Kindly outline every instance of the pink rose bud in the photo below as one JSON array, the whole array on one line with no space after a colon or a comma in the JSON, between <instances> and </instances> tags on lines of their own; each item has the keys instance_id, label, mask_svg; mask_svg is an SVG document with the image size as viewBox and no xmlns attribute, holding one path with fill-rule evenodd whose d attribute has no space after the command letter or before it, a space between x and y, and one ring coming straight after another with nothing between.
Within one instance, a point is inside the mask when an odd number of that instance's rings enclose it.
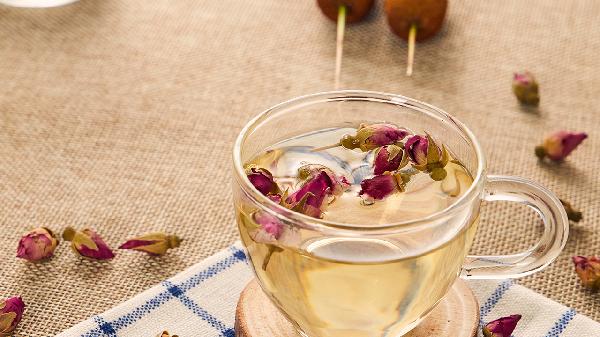
<instances>
[{"instance_id":1,"label":"pink rose bud","mask_svg":"<svg viewBox=\"0 0 600 337\"><path fill-rule=\"evenodd\" d=\"M38 261L52 257L55 249L58 245L58 241L54 233L49 229L45 227L40 227L30 231L20 239L17 250L17 257L30 261Z\"/></svg>"},{"instance_id":2,"label":"pink rose bud","mask_svg":"<svg viewBox=\"0 0 600 337\"><path fill-rule=\"evenodd\" d=\"M409 134L408 131L401 129L394 125L384 123L368 124L364 124L359 126L355 136L345 135L340 142L340 145L348 149L355 149L359 148L364 152L375 149L382 146L395 144L400 142Z\"/></svg>"},{"instance_id":3,"label":"pink rose bud","mask_svg":"<svg viewBox=\"0 0 600 337\"><path fill-rule=\"evenodd\" d=\"M154 233L150 233L128 240L118 248L121 249L127 249L141 251L153 256L160 256L165 254L168 249L179 247L181 240L180 238L174 235L169 235L159 232Z\"/></svg>"},{"instance_id":4,"label":"pink rose bud","mask_svg":"<svg viewBox=\"0 0 600 337\"><path fill-rule=\"evenodd\" d=\"M529 71L518 73L514 73L512 85L513 91L519 102L526 105L538 106L540 100L539 91L539 87L533 75Z\"/></svg>"},{"instance_id":5,"label":"pink rose bud","mask_svg":"<svg viewBox=\"0 0 600 337\"><path fill-rule=\"evenodd\" d=\"M329 169L320 165L308 165L299 169L298 174L299 178L305 180L301 187L295 192L286 198L285 202L290 209L312 217L320 218L324 210L328 203L330 197L339 195L349 188L349 184L344 177L338 177Z\"/></svg>"},{"instance_id":6,"label":"pink rose bud","mask_svg":"<svg viewBox=\"0 0 600 337\"><path fill-rule=\"evenodd\" d=\"M559 161L563 160L580 144L588 137L586 133L577 133L565 131L559 131L552 134L545 139L543 145L537 146L535 149L535 154L541 159L547 157L554 161Z\"/></svg>"},{"instance_id":7,"label":"pink rose bud","mask_svg":"<svg viewBox=\"0 0 600 337\"><path fill-rule=\"evenodd\" d=\"M379 148L375 154L374 165L374 175L380 175L386 172L392 172L397 170L405 166L408 161L408 157L404 153L403 149L396 145L387 145Z\"/></svg>"},{"instance_id":8,"label":"pink rose bud","mask_svg":"<svg viewBox=\"0 0 600 337\"><path fill-rule=\"evenodd\" d=\"M400 191L397 180L393 175L389 174L384 174L382 175L378 175L372 178L364 179L361 183L361 189L359 193L364 199L368 201L377 200L381 200L386 198L394 193Z\"/></svg>"},{"instance_id":9,"label":"pink rose bud","mask_svg":"<svg viewBox=\"0 0 600 337\"><path fill-rule=\"evenodd\" d=\"M419 135L415 135L410 137L406 143L405 148L411 161L416 165L423 166L427 165L427 161L428 141L427 137Z\"/></svg>"},{"instance_id":10,"label":"pink rose bud","mask_svg":"<svg viewBox=\"0 0 600 337\"><path fill-rule=\"evenodd\" d=\"M447 173L444 168L447 164L449 160L449 155L445 146L444 145L440 148L430 135L426 134L425 136L419 135L415 135L408 139L405 145L405 150L407 153L415 168L421 171L428 172L431 178L436 181L442 180L446 177Z\"/></svg>"},{"instance_id":11,"label":"pink rose bud","mask_svg":"<svg viewBox=\"0 0 600 337\"><path fill-rule=\"evenodd\" d=\"M246 174L248 178L255 188L265 196L278 195L280 194L280 190L271 173L271 172L266 169L257 167L250 167L246 169Z\"/></svg>"},{"instance_id":12,"label":"pink rose bud","mask_svg":"<svg viewBox=\"0 0 600 337\"><path fill-rule=\"evenodd\" d=\"M0 302L0 336L7 336L12 335L12 333L16 328L22 319L23 314L25 309L25 304L20 297L12 297Z\"/></svg>"},{"instance_id":13,"label":"pink rose bud","mask_svg":"<svg viewBox=\"0 0 600 337\"><path fill-rule=\"evenodd\" d=\"M71 227L67 227L63 233L63 238L67 241L71 241L71 246L74 252L85 257L98 260L106 260L111 259L115 256L110 248L94 230L88 228L81 231L77 231Z\"/></svg>"},{"instance_id":14,"label":"pink rose bud","mask_svg":"<svg viewBox=\"0 0 600 337\"><path fill-rule=\"evenodd\" d=\"M285 225L276 217L266 212L262 211L258 211L253 214L253 219L255 223L259 226L257 231L252 235L254 240L258 242L265 243L269 243L274 242L280 239L285 229Z\"/></svg>"},{"instance_id":15,"label":"pink rose bud","mask_svg":"<svg viewBox=\"0 0 600 337\"><path fill-rule=\"evenodd\" d=\"M584 286L591 289L596 290L600 289L600 258L596 256L591 256L587 257L583 256L573 256L572 259L575 265L575 269Z\"/></svg>"},{"instance_id":16,"label":"pink rose bud","mask_svg":"<svg viewBox=\"0 0 600 337\"><path fill-rule=\"evenodd\" d=\"M522 316L520 315L511 315L509 316L500 318L496 320L489 322L483 329L483 335L486 337L511 337L512 332L514 331L518 323Z\"/></svg>"}]
</instances>

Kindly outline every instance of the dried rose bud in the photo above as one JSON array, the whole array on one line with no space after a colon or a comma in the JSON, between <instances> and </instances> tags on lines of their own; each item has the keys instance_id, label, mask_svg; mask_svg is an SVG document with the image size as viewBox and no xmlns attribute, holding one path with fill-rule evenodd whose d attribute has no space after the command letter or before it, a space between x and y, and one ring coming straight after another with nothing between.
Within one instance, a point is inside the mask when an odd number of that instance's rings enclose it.
<instances>
[{"instance_id":1,"label":"dried rose bud","mask_svg":"<svg viewBox=\"0 0 600 337\"><path fill-rule=\"evenodd\" d=\"M582 212L575 209L574 209L570 203L561 199L559 199L565 209L568 219L574 222L578 222L583 219L582 218Z\"/></svg>"},{"instance_id":2,"label":"dried rose bud","mask_svg":"<svg viewBox=\"0 0 600 337\"><path fill-rule=\"evenodd\" d=\"M169 235L159 232L154 233L150 233L128 240L118 248L121 249L128 249L145 252L150 255L157 256L164 255L168 249L179 247L181 240L180 238L174 235Z\"/></svg>"},{"instance_id":3,"label":"dried rose bud","mask_svg":"<svg viewBox=\"0 0 600 337\"><path fill-rule=\"evenodd\" d=\"M270 260L273 254L284 251L281 246L296 246L300 244L300 239L301 239L299 231L294 229L290 226L283 223L279 218L264 211L257 211L252 214L252 221L257 227L249 232L250 236L254 241L265 244L267 245L268 249L262 264L263 270L266 270Z\"/></svg>"},{"instance_id":4,"label":"dried rose bud","mask_svg":"<svg viewBox=\"0 0 600 337\"><path fill-rule=\"evenodd\" d=\"M387 145L379 148L375 154L374 165L374 175L380 175L387 171L388 172L392 172L397 170L405 166L408 162L408 158L401 147L396 145Z\"/></svg>"},{"instance_id":5,"label":"dried rose bud","mask_svg":"<svg viewBox=\"0 0 600 337\"><path fill-rule=\"evenodd\" d=\"M575 269L584 286L592 289L596 290L600 289L600 258L596 256L591 256L587 257L583 256L573 256L572 259L575 265Z\"/></svg>"},{"instance_id":6,"label":"dried rose bud","mask_svg":"<svg viewBox=\"0 0 600 337\"><path fill-rule=\"evenodd\" d=\"M320 218L331 197L339 195L348 189L349 185L345 177L338 177L329 169L320 165L308 165L310 166L300 168L298 175L300 179L305 180L301 187L295 192L286 198L285 202L288 207L295 211L313 217Z\"/></svg>"},{"instance_id":7,"label":"dried rose bud","mask_svg":"<svg viewBox=\"0 0 600 337\"><path fill-rule=\"evenodd\" d=\"M327 167L323 165L317 164L310 164L302 166L298 169L298 173L297 177L301 180L305 181L316 177L322 173L328 174L327 175L332 182L332 189L331 193L336 196L340 195L347 190L350 185L345 176L337 176L332 170Z\"/></svg>"},{"instance_id":8,"label":"dried rose bud","mask_svg":"<svg viewBox=\"0 0 600 337\"><path fill-rule=\"evenodd\" d=\"M398 143L404 139L409 134L408 131L401 129L391 124L379 123L377 124L373 124L367 125L363 124L359 126L355 136L350 135L346 135L340 140L340 145L348 149L355 149L359 148L364 152L372 150L382 146L394 144Z\"/></svg>"},{"instance_id":9,"label":"dried rose bud","mask_svg":"<svg viewBox=\"0 0 600 337\"><path fill-rule=\"evenodd\" d=\"M81 231L77 231L71 227L67 227L63 233L63 238L67 241L71 241L71 246L74 252L82 256L98 260L106 260L111 259L115 256L110 248L96 232L88 228Z\"/></svg>"},{"instance_id":10,"label":"dried rose bud","mask_svg":"<svg viewBox=\"0 0 600 337\"><path fill-rule=\"evenodd\" d=\"M512 85L513 91L520 103L527 105L538 106L540 100L538 83L536 81L533 75L529 71L518 73L514 73Z\"/></svg>"},{"instance_id":11,"label":"dried rose bud","mask_svg":"<svg viewBox=\"0 0 600 337\"><path fill-rule=\"evenodd\" d=\"M588 137L586 133L577 133L565 131L558 131L545 138L544 143L535 148L535 153L538 158L542 159L546 157L554 161L560 161L564 159L580 144Z\"/></svg>"},{"instance_id":12,"label":"dried rose bud","mask_svg":"<svg viewBox=\"0 0 600 337\"><path fill-rule=\"evenodd\" d=\"M438 181L442 180L446 177L447 173L444 168L449 160L449 155L444 145L440 148L430 135L426 134L425 136L419 135L415 135L408 139L405 145L405 150L407 153L415 168L421 171L428 172L432 179Z\"/></svg>"},{"instance_id":13,"label":"dried rose bud","mask_svg":"<svg viewBox=\"0 0 600 337\"><path fill-rule=\"evenodd\" d=\"M29 261L37 261L49 258L53 256L54 251L58 244L58 241L54 233L49 229L45 227L40 227L30 231L20 239L17 250L17 257L25 259Z\"/></svg>"},{"instance_id":14,"label":"dried rose bud","mask_svg":"<svg viewBox=\"0 0 600 337\"><path fill-rule=\"evenodd\" d=\"M251 166L246 169L246 174L248 178L255 188L264 195L269 197L272 196L280 196L280 191L279 187L275 181L271 172L266 169L258 167Z\"/></svg>"},{"instance_id":15,"label":"dried rose bud","mask_svg":"<svg viewBox=\"0 0 600 337\"><path fill-rule=\"evenodd\" d=\"M394 193L400 191L397 180L393 175L389 174L385 174L381 175L378 175L372 178L364 179L361 183L361 189L359 193L360 196L367 200L381 200L386 198Z\"/></svg>"},{"instance_id":16,"label":"dried rose bud","mask_svg":"<svg viewBox=\"0 0 600 337\"><path fill-rule=\"evenodd\" d=\"M10 335L14 331L21 320L25 309L25 304L20 297L12 297L0 302L0 336L6 336Z\"/></svg>"},{"instance_id":17,"label":"dried rose bud","mask_svg":"<svg viewBox=\"0 0 600 337\"><path fill-rule=\"evenodd\" d=\"M176 335L171 336L167 331L163 331L162 333L156 336L157 337L179 337Z\"/></svg>"},{"instance_id":18,"label":"dried rose bud","mask_svg":"<svg viewBox=\"0 0 600 337\"><path fill-rule=\"evenodd\" d=\"M500 318L496 320L489 322L483 329L483 335L486 337L511 337L512 332L514 331L518 323L522 316L520 315L511 315L509 316Z\"/></svg>"},{"instance_id":19,"label":"dried rose bud","mask_svg":"<svg viewBox=\"0 0 600 337\"><path fill-rule=\"evenodd\" d=\"M263 243L275 242L281 237L284 231L285 225L276 217L266 212L262 211L258 211L253 213L252 217L255 223L259 226L257 231L252 236L255 241Z\"/></svg>"}]
</instances>

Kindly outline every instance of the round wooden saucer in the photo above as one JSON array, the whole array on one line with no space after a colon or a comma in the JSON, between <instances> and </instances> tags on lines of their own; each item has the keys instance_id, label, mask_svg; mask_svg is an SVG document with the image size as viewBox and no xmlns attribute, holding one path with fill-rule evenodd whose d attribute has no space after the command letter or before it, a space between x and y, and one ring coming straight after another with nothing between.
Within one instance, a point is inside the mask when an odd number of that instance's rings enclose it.
<instances>
[{"instance_id":1,"label":"round wooden saucer","mask_svg":"<svg viewBox=\"0 0 600 337\"><path fill-rule=\"evenodd\" d=\"M463 281L458 279L446 296L430 314L426 317L422 323L404 337L427 337L438 336L471 337L476 336L479 320L479 306L469 286ZM254 279L249 283L241 294L237 305L235 329L236 337L300 337L293 327L271 302Z\"/></svg>"}]
</instances>

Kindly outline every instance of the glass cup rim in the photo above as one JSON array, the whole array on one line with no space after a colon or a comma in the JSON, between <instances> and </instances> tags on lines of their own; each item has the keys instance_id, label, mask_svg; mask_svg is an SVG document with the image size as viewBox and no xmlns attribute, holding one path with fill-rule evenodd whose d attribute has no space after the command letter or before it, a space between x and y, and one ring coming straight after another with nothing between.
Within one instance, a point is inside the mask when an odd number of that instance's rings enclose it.
<instances>
[{"instance_id":1,"label":"glass cup rim","mask_svg":"<svg viewBox=\"0 0 600 337\"><path fill-rule=\"evenodd\" d=\"M283 220L299 223L314 230L332 232L346 231L351 233L356 232L375 231L399 229L406 230L429 225L444 217L450 216L460 211L471 204L472 200L478 195L483 186L486 172L486 164L481 146L472 131L462 122L438 107L401 95L383 92L364 90L338 90L321 92L295 97L270 107L251 119L242 129L236 139L233 150L234 173L244 192L258 202L271 214ZM247 136L273 113L290 107L308 105L327 102L343 101L348 99L358 101L373 101L399 105L403 103L410 103L428 110L419 112L434 115L440 115L448 119L468 140L474 149L477 160L477 170L473 182L467 191L455 202L442 210L421 218L375 225L364 225L343 223L334 221L314 218L288 209L276 203L258 191L247 178L241 158L241 151Z\"/></svg>"}]
</instances>

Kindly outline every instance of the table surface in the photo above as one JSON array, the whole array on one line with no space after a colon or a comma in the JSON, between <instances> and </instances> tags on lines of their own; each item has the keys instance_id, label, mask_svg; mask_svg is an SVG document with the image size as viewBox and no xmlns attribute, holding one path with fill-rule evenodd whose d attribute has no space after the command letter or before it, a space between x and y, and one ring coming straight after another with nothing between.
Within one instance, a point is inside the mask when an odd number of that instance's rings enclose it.
<instances>
[{"instance_id":1,"label":"table surface","mask_svg":"<svg viewBox=\"0 0 600 337\"><path fill-rule=\"evenodd\" d=\"M49 336L113 306L237 240L231 203L230 157L233 140L248 119L273 104L298 95L333 89L335 26L321 15L313 1L273 0L177 0L83 0L73 5L49 10L29 10L0 7L0 255L0 296L22 295L29 306L18 336ZM536 180L583 210L584 220L572 226L571 237L561 257L546 270L518 282L600 320L600 295L582 289L572 270L571 255L600 253L600 207L598 169L600 165L600 93L600 33L598 1L451 1L446 24L438 37L417 46L414 77L404 77L406 44L389 33L380 5L365 23L348 26L342 86L399 93L437 105L469 125L479 138L487 156L490 173L516 175ZM108 263L78 259L63 242L50 262L30 265L13 257L18 239L26 229L43 224L58 231L65 226L94 226L113 247L132 235L151 230L162 230L179 234L186 240L180 248L161 258L152 258L133 252L119 252L119 257ZM528 247L542 228L532 211L517 205L496 203L485 205L474 253L509 253ZM590 138L562 165L541 165L534 156L533 148L547 132L563 128L589 132ZM538 111L521 109L509 89L513 70L531 69L541 82L542 103Z\"/></svg>"}]
</instances>

